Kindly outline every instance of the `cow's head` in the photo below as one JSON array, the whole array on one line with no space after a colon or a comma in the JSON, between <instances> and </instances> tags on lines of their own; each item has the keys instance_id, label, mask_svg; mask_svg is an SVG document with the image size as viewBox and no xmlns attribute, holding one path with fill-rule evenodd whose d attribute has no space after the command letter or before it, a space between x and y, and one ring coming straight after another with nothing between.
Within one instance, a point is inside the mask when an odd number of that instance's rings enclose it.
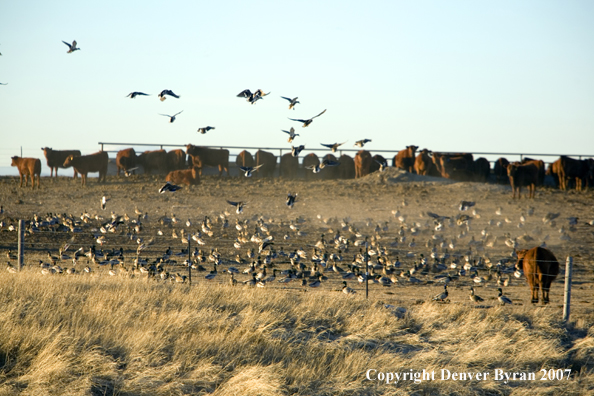
<instances>
[{"instance_id":1,"label":"cow's head","mask_svg":"<svg viewBox=\"0 0 594 396\"><path fill-rule=\"evenodd\" d=\"M516 251L517 259L516 265L515 266L516 270L524 270L523 268L524 258L526 254L529 251L526 249L522 250L520 250Z\"/></svg>"},{"instance_id":2,"label":"cow's head","mask_svg":"<svg viewBox=\"0 0 594 396\"><path fill-rule=\"evenodd\" d=\"M70 167L71 165L71 163L74 158L74 157L75 156L71 155L67 157L63 165L65 167Z\"/></svg>"},{"instance_id":3,"label":"cow's head","mask_svg":"<svg viewBox=\"0 0 594 396\"><path fill-rule=\"evenodd\" d=\"M19 158L18 156L14 156L12 157L11 158L11 166L17 166L17 163Z\"/></svg>"}]
</instances>

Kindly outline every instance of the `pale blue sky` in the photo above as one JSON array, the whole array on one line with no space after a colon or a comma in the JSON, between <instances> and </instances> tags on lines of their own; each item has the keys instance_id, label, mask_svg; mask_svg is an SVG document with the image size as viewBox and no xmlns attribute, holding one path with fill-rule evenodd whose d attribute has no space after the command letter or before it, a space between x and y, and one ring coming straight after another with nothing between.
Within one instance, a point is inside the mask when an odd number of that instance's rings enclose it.
<instances>
[{"instance_id":1,"label":"pale blue sky","mask_svg":"<svg viewBox=\"0 0 594 396\"><path fill-rule=\"evenodd\" d=\"M9 84L0 87L0 166L8 166L22 145L24 156L42 157L41 146L92 152L99 150L98 141L281 147L291 148L281 130L294 126L300 135L295 142L308 148L348 140L349 149L357 139L372 138L367 149L400 149L411 144L439 151L468 151L594 154L594 1L480 1L308 1L290 2L268 1L135 1L76 2L72 1L0 1L0 82ZM234 95L245 89L271 91L270 95L253 106ZM325 109L329 110L306 129L286 118L310 118ZM167 88L182 96L160 102L155 94ZM76 39L81 50L69 55L63 42ZM280 96L300 97L294 112ZM132 100L124 96L135 90L154 95ZM173 125L158 113L172 114L184 109ZM208 125L217 127L205 135L197 135L196 128Z\"/></svg>"}]
</instances>

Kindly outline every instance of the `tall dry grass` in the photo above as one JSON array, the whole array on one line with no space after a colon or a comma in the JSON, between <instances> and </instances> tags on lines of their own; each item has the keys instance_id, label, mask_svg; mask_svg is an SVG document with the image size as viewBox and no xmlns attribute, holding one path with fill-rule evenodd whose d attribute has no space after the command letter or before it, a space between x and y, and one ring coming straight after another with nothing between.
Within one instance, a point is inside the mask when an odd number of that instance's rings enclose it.
<instances>
[{"instance_id":1,"label":"tall dry grass","mask_svg":"<svg viewBox=\"0 0 594 396\"><path fill-rule=\"evenodd\" d=\"M379 302L347 297L342 293L326 290L307 293L200 284L191 287L136 279L83 276L43 276L35 272L25 271L18 274L3 273L0 278L0 395L179 395L190 394L243 395L297 395L453 394L464 395L487 394L586 394L594 392L594 332L591 328L594 316L583 317L567 326L560 323L557 312L546 308L509 306L485 310L462 305L428 303L406 307L407 313L399 316ZM574 375L570 381L538 381L504 383L500 381L429 381L417 384L408 380L397 385L365 380L365 372L371 368L381 371L439 370L445 368L453 372L506 370L538 372L541 368L572 368Z\"/></svg>"}]
</instances>

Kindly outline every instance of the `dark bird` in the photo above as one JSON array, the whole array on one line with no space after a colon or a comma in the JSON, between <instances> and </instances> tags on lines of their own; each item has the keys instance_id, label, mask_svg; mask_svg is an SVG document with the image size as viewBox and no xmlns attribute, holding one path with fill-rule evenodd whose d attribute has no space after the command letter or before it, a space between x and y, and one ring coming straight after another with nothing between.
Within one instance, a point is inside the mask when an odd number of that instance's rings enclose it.
<instances>
[{"instance_id":1,"label":"dark bird","mask_svg":"<svg viewBox=\"0 0 594 396\"><path fill-rule=\"evenodd\" d=\"M71 53L77 50L80 50L80 48L77 48L77 43L75 39L72 43L73 44L66 43L68 42L62 41L62 42L69 47L69 51L68 49L67 53Z\"/></svg>"},{"instance_id":2,"label":"dark bird","mask_svg":"<svg viewBox=\"0 0 594 396\"><path fill-rule=\"evenodd\" d=\"M503 295L502 290L501 288L498 288L498 300L501 304L502 305L508 304L512 305L512 301L507 297Z\"/></svg>"},{"instance_id":3,"label":"dark bird","mask_svg":"<svg viewBox=\"0 0 594 396\"><path fill-rule=\"evenodd\" d=\"M250 98L248 97L252 96L252 92L248 89L246 89L242 91L237 95L237 97Z\"/></svg>"},{"instance_id":4,"label":"dark bird","mask_svg":"<svg viewBox=\"0 0 594 396\"><path fill-rule=\"evenodd\" d=\"M354 145L355 146L362 148L365 144L372 141L371 139L361 139L363 140L356 141Z\"/></svg>"},{"instance_id":5,"label":"dark bird","mask_svg":"<svg viewBox=\"0 0 594 396\"><path fill-rule=\"evenodd\" d=\"M292 146L292 151L291 153L293 157L297 157L302 150L304 150L305 146L303 145L301 145L297 147Z\"/></svg>"},{"instance_id":6,"label":"dark bird","mask_svg":"<svg viewBox=\"0 0 594 396\"><path fill-rule=\"evenodd\" d=\"M253 167L240 167L241 170L245 173L245 177L251 177L253 172L258 170L264 164L260 164L260 165Z\"/></svg>"},{"instance_id":7,"label":"dark bird","mask_svg":"<svg viewBox=\"0 0 594 396\"><path fill-rule=\"evenodd\" d=\"M165 182L167 183L159 190L159 193L172 192L178 191L179 190L183 188L180 186L175 185L169 182Z\"/></svg>"},{"instance_id":8,"label":"dark bird","mask_svg":"<svg viewBox=\"0 0 594 396\"><path fill-rule=\"evenodd\" d=\"M183 112L183 110L177 113L172 116L165 114L160 114L160 115L169 117L170 119L170 121L168 122L173 123L175 120L177 115Z\"/></svg>"},{"instance_id":9,"label":"dark bird","mask_svg":"<svg viewBox=\"0 0 594 396\"><path fill-rule=\"evenodd\" d=\"M137 96L149 96L151 95L141 92L134 91L136 92L131 92L131 93L127 95L127 97L134 98Z\"/></svg>"},{"instance_id":10,"label":"dark bird","mask_svg":"<svg viewBox=\"0 0 594 396\"><path fill-rule=\"evenodd\" d=\"M339 163L341 162L328 159L324 159L320 165L321 170L322 169L327 166L337 166L341 164Z\"/></svg>"},{"instance_id":11,"label":"dark bird","mask_svg":"<svg viewBox=\"0 0 594 396\"><path fill-rule=\"evenodd\" d=\"M289 109L293 109L294 111L294 107L297 103L301 103L297 100L299 98L297 97L291 99L291 98L281 96L281 98L282 98L289 101L290 102L289 107Z\"/></svg>"},{"instance_id":12,"label":"dark bird","mask_svg":"<svg viewBox=\"0 0 594 396\"><path fill-rule=\"evenodd\" d=\"M135 168L125 169L124 172L125 176L128 177L133 174L134 171L138 169L138 167L133 167Z\"/></svg>"},{"instance_id":13,"label":"dark bird","mask_svg":"<svg viewBox=\"0 0 594 396\"><path fill-rule=\"evenodd\" d=\"M484 300L483 298L475 294L474 289L473 287L470 287L470 300L476 303L481 302L485 301Z\"/></svg>"},{"instance_id":14,"label":"dark bird","mask_svg":"<svg viewBox=\"0 0 594 396\"><path fill-rule=\"evenodd\" d=\"M318 117L325 113L327 109L326 109L319 114L309 119L303 120L305 119L293 119L289 118L290 120L295 121L301 122L303 123L303 127L306 127L310 125L313 121L313 119Z\"/></svg>"},{"instance_id":15,"label":"dark bird","mask_svg":"<svg viewBox=\"0 0 594 396\"><path fill-rule=\"evenodd\" d=\"M237 214L241 214L243 211L244 206L245 206L248 204L242 201L236 202L235 202L227 200L227 203L231 205L236 207L236 212Z\"/></svg>"},{"instance_id":16,"label":"dark bird","mask_svg":"<svg viewBox=\"0 0 594 396\"><path fill-rule=\"evenodd\" d=\"M263 241L259 246L259 253L260 253L265 249L268 247L269 247L275 243L268 241Z\"/></svg>"},{"instance_id":17,"label":"dark bird","mask_svg":"<svg viewBox=\"0 0 594 396\"><path fill-rule=\"evenodd\" d=\"M326 144L320 144L323 146L331 149L332 152L336 152L339 146L340 146L346 143L346 141L342 143Z\"/></svg>"},{"instance_id":18,"label":"dark bird","mask_svg":"<svg viewBox=\"0 0 594 396\"><path fill-rule=\"evenodd\" d=\"M252 104L256 104L257 100L261 99L265 96L269 95L271 93L265 93L260 89L256 90L253 94L249 89L245 89L238 94L237 97L243 97L248 99L246 100Z\"/></svg>"},{"instance_id":19,"label":"dark bird","mask_svg":"<svg viewBox=\"0 0 594 396\"><path fill-rule=\"evenodd\" d=\"M288 195L287 193L287 206L292 209L293 209L293 205L295 205L295 201L297 200L297 194L293 195L292 196L290 192Z\"/></svg>"},{"instance_id":20,"label":"dark bird","mask_svg":"<svg viewBox=\"0 0 594 396\"><path fill-rule=\"evenodd\" d=\"M464 211L471 207L473 207L475 204L475 202L469 201L461 201L459 208L460 211Z\"/></svg>"},{"instance_id":21,"label":"dark bird","mask_svg":"<svg viewBox=\"0 0 594 396\"><path fill-rule=\"evenodd\" d=\"M0 85L8 85L8 83L0 83Z\"/></svg>"},{"instance_id":22,"label":"dark bird","mask_svg":"<svg viewBox=\"0 0 594 396\"><path fill-rule=\"evenodd\" d=\"M444 285L444 292L441 293L433 297L432 301L442 301L442 302L446 300L448 296L447 285L448 284Z\"/></svg>"},{"instance_id":23,"label":"dark bird","mask_svg":"<svg viewBox=\"0 0 594 396\"><path fill-rule=\"evenodd\" d=\"M159 99L162 101L166 100L166 95L172 96L173 97L178 98L181 96L177 95L170 90L162 90L158 95Z\"/></svg>"},{"instance_id":24,"label":"dark bird","mask_svg":"<svg viewBox=\"0 0 594 396\"><path fill-rule=\"evenodd\" d=\"M293 143L292 142L296 136L299 136L299 134L296 134L295 131L293 127L290 127L292 128L288 131L284 130L281 131L290 135L289 136L288 142L291 143Z\"/></svg>"},{"instance_id":25,"label":"dark bird","mask_svg":"<svg viewBox=\"0 0 594 396\"><path fill-rule=\"evenodd\" d=\"M198 128L197 132L203 134L204 134L209 131L215 129L215 127L207 126L208 127L204 127Z\"/></svg>"},{"instance_id":26,"label":"dark bird","mask_svg":"<svg viewBox=\"0 0 594 396\"><path fill-rule=\"evenodd\" d=\"M379 161L377 159L374 161L380 165L379 171L380 169L380 172L386 171L384 170L388 167L388 163L387 160Z\"/></svg>"}]
</instances>

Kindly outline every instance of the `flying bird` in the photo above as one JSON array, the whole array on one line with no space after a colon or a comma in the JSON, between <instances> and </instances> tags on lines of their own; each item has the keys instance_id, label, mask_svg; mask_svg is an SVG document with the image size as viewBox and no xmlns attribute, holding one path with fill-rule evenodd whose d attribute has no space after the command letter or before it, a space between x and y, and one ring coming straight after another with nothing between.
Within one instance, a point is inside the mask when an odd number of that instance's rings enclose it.
<instances>
[{"instance_id":1,"label":"flying bird","mask_svg":"<svg viewBox=\"0 0 594 396\"><path fill-rule=\"evenodd\" d=\"M244 206L245 206L248 204L242 201L236 202L235 202L227 200L227 203L231 205L236 207L236 212L237 214L241 214L243 211Z\"/></svg>"},{"instance_id":2,"label":"flying bird","mask_svg":"<svg viewBox=\"0 0 594 396\"><path fill-rule=\"evenodd\" d=\"M288 134L289 136L288 142L291 143L293 143L292 142L296 136L299 136L299 134L296 134L294 129L292 126L291 129L289 131L283 130L281 131Z\"/></svg>"},{"instance_id":3,"label":"flying bird","mask_svg":"<svg viewBox=\"0 0 594 396\"><path fill-rule=\"evenodd\" d=\"M268 241L264 241L259 245L259 249L258 253L260 253L265 249L268 247L269 247L275 243Z\"/></svg>"},{"instance_id":4,"label":"flying bird","mask_svg":"<svg viewBox=\"0 0 594 396\"><path fill-rule=\"evenodd\" d=\"M132 175L134 171L138 169L138 167L133 167L135 168L125 169L124 172L125 176L128 177Z\"/></svg>"},{"instance_id":5,"label":"flying bird","mask_svg":"<svg viewBox=\"0 0 594 396\"><path fill-rule=\"evenodd\" d=\"M257 100L261 99L265 96L266 96L271 93L265 93L260 89L256 90L253 94L249 89L245 89L238 94L237 97L240 97L247 98L247 101L254 105L257 101Z\"/></svg>"},{"instance_id":6,"label":"flying bird","mask_svg":"<svg viewBox=\"0 0 594 396\"><path fill-rule=\"evenodd\" d=\"M69 47L69 51L68 49L67 53L71 53L77 50L80 50L80 48L76 47L77 45L77 43L75 39L72 43L73 44L66 43L68 42L62 41L62 42Z\"/></svg>"},{"instance_id":7,"label":"flying bird","mask_svg":"<svg viewBox=\"0 0 594 396\"><path fill-rule=\"evenodd\" d=\"M8 85L8 83L0 83L0 85Z\"/></svg>"},{"instance_id":8,"label":"flying bird","mask_svg":"<svg viewBox=\"0 0 594 396\"><path fill-rule=\"evenodd\" d=\"M338 148L339 147L344 144L346 143L346 141L342 143L326 144L322 144L321 142L321 145L325 147L330 148L332 152L336 152Z\"/></svg>"},{"instance_id":9,"label":"flying bird","mask_svg":"<svg viewBox=\"0 0 594 396\"><path fill-rule=\"evenodd\" d=\"M294 195L291 195L291 193L288 193L287 199L286 201L286 205L290 208L292 209L296 200L297 194L296 192Z\"/></svg>"},{"instance_id":10,"label":"flying bird","mask_svg":"<svg viewBox=\"0 0 594 396\"><path fill-rule=\"evenodd\" d=\"M264 164L260 164L260 165L253 167L247 167L241 166L240 168L244 173L245 171L245 177L251 177L253 172L258 170Z\"/></svg>"},{"instance_id":11,"label":"flying bird","mask_svg":"<svg viewBox=\"0 0 594 396\"><path fill-rule=\"evenodd\" d=\"M313 119L318 117L325 113L327 109L326 109L319 114L309 119L303 120L305 119L293 119L289 118L290 120L295 121L301 122L303 123L303 127L306 127L310 125L313 121Z\"/></svg>"},{"instance_id":12,"label":"flying bird","mask_svg":"<svg viewBox=\"0 0 594 396\"><path fill-rule=\"evenodd\" d=\"M178 191L179 190L183 188L180 186L175 185L169 182L165 182L167 183L159 190L159 193L172 192Z\"/></svg>"},{"instance_id":13,"label":"flying bird","mask_svg":"<svg viewBox=\"0 0 594 396\"><path fill-rule=\"evenodd\" d=\"M198 128L197 132L203 134L204 134L209 131L215 129L215 127L207 126L208 127L204 127Z\"/></svg>"},{"instance_id":14,"label":"flying bird","mask_svg":"<svg viewBox=\"0 0 594 396\"><path fill-rule=\"evenodd\" d=\"M281 98L282 98L289 101L290 102L289 107L289 109L295 109L294 107L297 103L301 103L297 100L299 98L297 97L291 99L291 98L281 96Z\"/></svg>"},{"instance_id":15,"label":"flying bird","mask_svg":"<svg viewBox=\"0 0 594 396\"><path fill-rule=\"evenodd\" d=\"M339 163L341 162L328 159L324 159L320 165L321 170L322 169L327 166L337 166L341 164Z\"/></svg>"},{"instance_id":16,"label":"flying bird","mask_svg":"<svg viewBox=\"0 0 594 396\"><path fill-rule=\"evenodd\" d=\"M292 155L293 157L297 157L302 150L304 150L305 146L303 145L301 145L297 147L292 146Z\"/></svg>"},{"instance_id":17,"label":"flying bird","mask_svg":"<svg viewBox=\"0 0 594 396\"><path fill-rule=\"evenodd\" d=\"M361 139L363 140L356 141L354 145L355 146L362 148L365 144L372 141L371 139Z\"/></svg>"},{"instance_id":18,"label":"flying bird","mask_svg":"<svg viewBox=\"0 0 594 396\"><path fill-rule=\"evenodd\" d=\"M127 97L134 98L137 96L149 96L151 95L141 92L134 91L127 95Z\"/></svg>"},{"instance_id":19,"label":"flying bird","mask_svg":"<svg viewBox=\"0 0 594 396\"><path fill-rule=\"evenodd\" d=\"M178 98L181 96L177 95L170 90L162 90L158 95L159 99L162 101L166 100L166 95L172 96L173 97Z\"/></svg>"},{"instance_id":20,"label":"flying bird","mask_svg":"<svg viewBox=\"0 0 594 396\"><path fill-rule=\"evenodd\" d=\"M169 117L170 119L170 121L168 122L173 123L175 120L177 115L183 112L183 110L177 113L172 116L165 114L160 114L160 115Z\"/></svg>"},{"instance_id":21,"label":"flying bird","mask_svg":"<svg viewBox=\"0 0 594 396\"><path fill-rule=\"evenodd\" d=\"M387 167L388 167L388 163L387 160L379 161L377 159L374 161L380 165L379 171L380 169L380 172L384 172Z\"/></svg>"}]
</instances>

